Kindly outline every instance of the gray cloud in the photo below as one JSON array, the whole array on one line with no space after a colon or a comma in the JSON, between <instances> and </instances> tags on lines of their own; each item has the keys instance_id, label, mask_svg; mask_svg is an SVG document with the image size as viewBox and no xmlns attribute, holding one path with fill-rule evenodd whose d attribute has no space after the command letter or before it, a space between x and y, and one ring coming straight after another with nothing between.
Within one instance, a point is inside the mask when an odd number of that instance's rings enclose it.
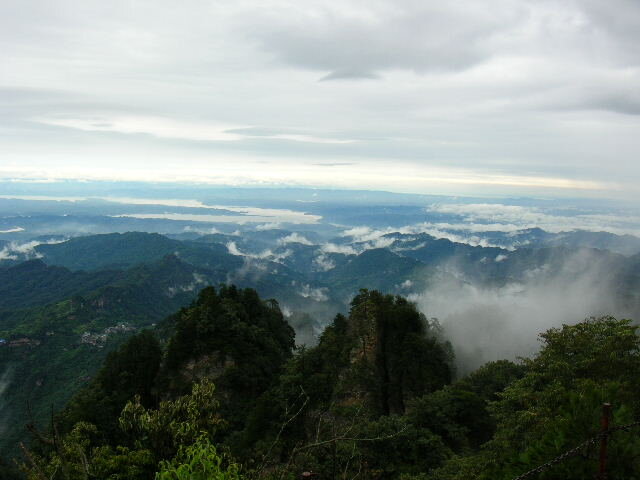
<instances>
[{"instance_id":1,"label":"gray cloud","mask_svg":"<svg viewBox=\"0 0 640 480\"><path fill-rule=\"evenodd\" d=\"M634 0L611 0L604 2L597 0L580 0L576 2L589 20L588 31L594 38L600 41L596 44L592 44L591 48L596 52L606 57L611 61L615 61L623 65L640 65L640 32L638 28L640 21L640 4Z\"/></svg>"},{"instance_id":2,"label":"gray cloud","mask_svg":"<svg viewBox=\"0 0 640 480\"><path fill-rule=\"evenodd\" d=\"M0 3L0 107L0 178L49 178L176 179L238 184L254 183L370 188L417 192L450 193L622 196L640 199L638 154L640 61L640 3L635 0L465 0L450 2L408 0L364 2L278 1L209 2L198 0L182 6L170 1L111 2L26 0ZM341 165L341 175L337 178L325 165Z\"/></svg>"},{"instance_id":3,"label":"gray cloud","mask_svg":"<svg viewBox=\"0 0 640 480\"><path fill-rule=\"evenodd\" d=\"M379 78L379 72L395 69L405 69L422 73L466 70L495 56L517 54L565 56L585 58L593 62L627 66L640 63L640 37L637 26L640 21L640 6L633 0L616 0L604 3L598 0L552 1L536 2L517 0L500 0L491 2L471 1L441 3L410 0L400 0L395 2L381 1L360 5L350 2L331 5L311 1L308 8L296 9L286 3L278 8L260 10L254 15L259 19L251 36L258 39L263 48L287 63L309 69L329 72L323 79L364 79Z\"/></svg>"},{"instance_id":4,"label":"gray cloud","mask_svg":"<svg viewBox=\"0 0 640 480\"><path fill-rule=\"evenodd\" d=\"M413 70L418 72L462 70L473 66L491 55L486 43L496 31L517 21L517 9L502 8L507 2L501 2L489 11L482 5L452 3L444 4L405 0L394 2L372 2L360 10L354 5L317 5L292 15L278 9L265 13L264 21L254 34L266 50L273 52L285 62L300 67L329 72L323 79L366 79L377 78L379 72L396 68Z\"/></svg>"},{"instance_id":5,"label":"gray cloud","mask_svg":"<svg viewBox=\"0 0 640 480\"><path fill-rule=\"evenodd\" d=\"M320 81L341 80L361 80L365 79L374 80L381 78L378 74L356 69L342 69L338 70L334 70L320 79Z\"/></svg>"}]
</instances>

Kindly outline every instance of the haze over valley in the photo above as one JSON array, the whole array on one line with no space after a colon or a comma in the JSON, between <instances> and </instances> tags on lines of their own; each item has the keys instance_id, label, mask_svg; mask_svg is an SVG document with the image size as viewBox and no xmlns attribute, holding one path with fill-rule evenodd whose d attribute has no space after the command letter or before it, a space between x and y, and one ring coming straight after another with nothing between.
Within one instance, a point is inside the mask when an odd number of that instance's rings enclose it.
<instances>
[{"instance_id":1,"label":"haze over valley","mask_svg":"<svg viewBox=\"0 0 640 480\"><path fill-rule=\"evenodd\" d=\"M0 265L6 269L30 260L90 275L109 270L123 270L172 257L176 263L197 271L188 282L168 286L163 295L171 297L176 291L196 293L201 286L225 282L256 288L261 295L277 299L287 316L311 315L298 328L299 342L313 344L320 330L339 312L344 312L361 287L408 296L427 317L437 317L458 352L462 370L498 358L512 358L536 350L538 331L597 315L635 316L639 306L634 284L640 259L639 212L618 202L508 198L455 197L314 189L255 188L70 182L63 184L4 184L6 193L0 198Z\"/></svg>"}]
</instances>

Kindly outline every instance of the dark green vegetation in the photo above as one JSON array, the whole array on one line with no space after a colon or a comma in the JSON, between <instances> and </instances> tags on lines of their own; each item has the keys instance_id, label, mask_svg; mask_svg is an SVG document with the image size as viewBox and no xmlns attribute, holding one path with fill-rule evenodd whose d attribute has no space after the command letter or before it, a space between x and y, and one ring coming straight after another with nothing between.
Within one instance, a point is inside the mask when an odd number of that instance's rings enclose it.
<instances>
[{"instance_id":1,"label":"dark green vegetation","mask_svg":"<svg viewBox=\"0 0 640 480\"><path fill-rule=\"evenodd\" d=\"M116 278L118 272L106 270L92 275L85 272L72 272L65 268L52 266L48 267L40 260L32 260L4 269L0 269L0 309L8 309L47 304L74 295L80 295L105 285Z\"/></svg>"},{"instance_id":2,"label":"dark green vegetation","mask_svg":"<svg viewBox=\"0 0 640 480\"><path fill-rule=\"evenodd\" d=\"M338 315L322 334L316 347L293 349L294 334L274 301L261 300L254 290L225 287L202 289L196 301L168 319L159 336L148 330L137 334L109 355L99 373L47 424L38 427L22 461L28 479L123 479L294 478L304 471L318 472L322 478L355 478L422 480L510 479L596 434L602 401L612 401L614 425L640 418L640 335L630 321L604 317L543 332L541 351L533 358L516 363L495 361L456 381L451 346L442 338L438 323L428 320L403 298L364 289L352 300L348 316ZM610 478L635 480L640 469L640 432L618 432L611 441ZM594 446L537 478L590 479L597 465Z\"/></svg>"},{"instance_id":3,"label":"dark green vegetation","mask_svg":"<svg viewBox=\"0 0 640 480\"><path fill-rule=\"evenodd\" d=\"M419 293L442 284L470 283L484 288L499 287L512 283L534 283L541 285L561 279L585 278L600 290L609 289L613 300L624 313L636 318L640 313L640 254L625 256L610 250L582 247L580 242L571 243L575 236L600 238L602 242L592 244L608 246L604 233L589 235L585 232L573 232L556 239L553 248L544 243L529 239L531 245L512 251L503 248L474 246L421 233L415 234L389 233L378 239L385 248L374 248L367 242L359 242L353 237L340 237L329 240L336 251L326 250L322 240L314 239L313 232L304 232L300 236L314 240L311 245L295 242L281 243L292 231L275 229L262 231L244 232L241 237L229 234L187 235L192 240L175 240L159 234L137 232L115 233L74 238L65 242L34 247L46 265L66 267L77 277L56 283L55 292L63 288L74 294L83 292L91 282L107 282L106 271L126 270L143 263L157 262L168 255L175 256L181 262L195 267L199 273L213 279L210 283L225 282L256 289L262 297L275 298L292 310L307 313L327 325L335 311L344 311L344 306L362 287L397 294ZM228 247L233 243L245 256L231 254ZM4 289L11 298L15 296L13 285ZM409 291L403 286L408 280L413 284ZM52 295L44 288L40 288L41 295ZM625 237L612 236L622 243ZM72 290L71 285L79 285L78 290Z\"/></svg>"},{"instance_id":4,"label":"dark green vegetation","mask_svg":"<svg viewBox=\"0 0 640 480\"><path fill-rule=\"evenodd\" d=\"M249 274L244 277L234 276L235 269L242 269L244 263L241 257L230 255L222 244L213 244L180 242L155 234L129 233L90 236L54 245L40 245L42 258L0 268L0 423L2 430L0 437L0 454L15 454L18 441L26 436L24 425L31 422L43 425L50 416L50 411L62 408L74 393L94 377L107 354L140 329L152 326L191 302L202 287L235 278L243 285L256 286L263 295L283 297L282 293L299 277L278 265L281 273L267 277ZM168 335L168 324L158 325L158 331ZM87 270L71 271L67 267L86 267Z\"/></svg>"},{"instance_id":5,"label":"dark green vegetation","mask_svg":"<svg viewBox=\"0 0 640 480\"><path fill-rule=\"evenodd\" d=\"M124 234L108 234L74 238L62 243L49 245L43 244L36 247L36 251L43 256L48 264L63 266L71 270L93 270L109 268L127 268L142 263L159 260L165 256L171 254L184 258L188 263L196 263L204 267L214 267L225 271L242 265L242 260L229 254L224 246L219 244L208 244L184 242L173 240L159 234L136 232L129 232Z\"/></svg>"},{"instance_id":6,"label":"dark green vegetation","mask_svg":"<svg viewBox=\"0 0 640 480\"><path fill-rule=\"evenodd\" d=\"M474 246L420 233L415 234L389 233L372 242L348 236L323 239L312 233L275 229L262 231L245 231L241 235L184 233L178 240L154 233L128 232L77 237L61 243L37 245L32 251L13 254L17 259L0 261L0 280L8 279L8 283L0 282L0 308L16 308L52 302L111 283L113 275L144 263L158 262L168 254L198 269L198 273L215 279L214 285L222 281L256 289L262 296L276 298L290 309L309 314L326 325L335 311L341 311L361 287L399 294L417 293L442 284L468 283L490 287L500 287L513 282L545 284L560 277L597 278L598 288L611 288L614 299L624 311L635 314L640 312L640 255L626 256L606 250L563 245L557 238L557 246L549 247L544 243L538 248L522 248L512 251L503 248ZM64 267L70 271L49 269L46 275L29 271L43 268L40 263L17 264L36 255L48 266ZM15 263L17 270L11 271L5 267ZM576 234L568 234L564 238L572 239ZM378 244L385 248L374 248Z\"/></svg>"},{"instance_id":7,"label":"dark green vegetation","mask_svg":"<svg viewBox=\"0 0 640 480\"><path fill-rule=\"evenodd\" d=\"M50 417L51 408L56 410L62 408L72 395L94 375L107 354L138 329L158 322L191 301L199 284L222 281L210 272L202 271L169 256L156 262L138 266L125 271L106 271L90 273L73 272L57 267L46 267L36 260L7 270L5 287L10 291L12 287L21 285L22 279L15 271L27 271L31 290L24 288L24 295L14 297L13 302L23 301L21 308L0 310L0 336L5 342L0 347L0 373L3 379L3 399L0 409L0 419L5 426L0 447L5 451L15 452L16 442L25 435L24 425L32 421L41 423ZM78 279L78 293L68 298L68 288L61 280ZM44 298L57 300L52 303L34 306Z\"/></svg>"},{"instance_id":8,"label":"dark green vegetation","mask_svg":"<svg viewBox=\"0 0 640 480\"><path fill-rule=\"evenodd\" d=\"M22 458L18 445L38 432L55 439L61 451L32 442L33 452L60 475L72 475L80 444L91 460L94 477L150 478L161 469L165 478L181 478L177 472L185 462L211 462L209 473L241 464L242 476L293 475L310 468L332 478L367 474L379 478L507 478L536 465L595 432L600 400L614 401L616 423L637 417L636 335L628 324L608 319L585 323L580 337L577 327L546 334L540 357L518 364L494 362L459 380L452 370L452 353L435 322L427 321L404 299L370 291L357 295L359 286L386 292L422 292L427 286L442 283L452 290L466 282L496 286L525 281L535 271L539 285L558 277L570 282L587 272L600 283L612 286L618 300L632 312L640 310L640 255L628 257L600 250L561 247L511 250L475 247L421 234L389 234L381 238L387 248L372 248L337 237L331 253L314 244L279 242L292 231L270 230L240 237L234 234L186 235L179 241L155 234L136 233L96 235L35 248L39 260L4 262L0 268L0 357L0 456ZM589 476L594 461L574 461L559 471ZM630 451L614 452L625 463L637 452L633 438L622 435L616 449L626 441ZM292 329L283 320L280 307L297 333L296 341L313 347L294 349ZM204 289L194 304L197 292L207 285L237 284L238 288ZM123 408L137 396L125 425L120 420ZM354 298L348 316L333 316ZM226 245L232 241L244 255L231 255ZM51 433L51 412L56 412L57 437ZM215 417L198 417L204 405ZM278 298L280 305L258 298Z\"/></svg>"}]
</instances>

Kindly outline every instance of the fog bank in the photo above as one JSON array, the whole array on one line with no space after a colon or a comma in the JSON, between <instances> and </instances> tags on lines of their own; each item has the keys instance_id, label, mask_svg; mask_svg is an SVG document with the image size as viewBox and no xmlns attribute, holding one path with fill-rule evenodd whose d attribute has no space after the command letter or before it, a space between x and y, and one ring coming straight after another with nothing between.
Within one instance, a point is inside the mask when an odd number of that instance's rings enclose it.
<instances>
[{"instance_id":1,"label":"fog bank","mask_svg":"<svg viewBox=\"0 0 640 480\"><path fill-rule=\"evenodd\" d=\"M420 310L428 316L438 318L443 327L445 336L452 342L456 354L459 371L462 375L488 361L506 358L512 360L520 356L530 356L540 348L538 334L552 327L576 323L590 316L612 315L618 317L632 317L632 309L627 305L623 305L614 292L614 267L605 261L581 252L557 265L546 265L527 271L516 281L509 282L499 287L489 287L480 282L466 279L458 272L451 272L422 294L414 298Z\"/></svg>"}]
</instances>

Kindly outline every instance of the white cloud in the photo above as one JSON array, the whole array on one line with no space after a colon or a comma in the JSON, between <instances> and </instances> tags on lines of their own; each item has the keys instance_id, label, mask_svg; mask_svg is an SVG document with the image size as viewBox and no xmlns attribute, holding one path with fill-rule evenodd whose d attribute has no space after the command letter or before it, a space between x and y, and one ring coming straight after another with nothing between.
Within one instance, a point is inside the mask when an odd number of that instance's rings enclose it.
<instances>
[{"instance_id":1,"label":"white cloud","mask_svg":"<svg viewBox=\"0 0 640 480\"><path fill-rule=\"evenodd\" d=\"M467 281L459 281L450 276L437 279L427 291L413 297L421 310L429 317L437 317L443 326L447 337L452 341L457 359L465 372L488 361L532 354L539 348L538 334L551 327L578 322L589 316L610 315L625 317L630 313L616 295L615 283L612 279L612 267L605 258L582 250L559 265L547 266L530 271L521 282L512 282L502 287L493 288Z\"/></svg>"},{"instance_id":2,"label":"white cloud","mask_svg":"<svg viewBox=\"0 0 640 480\"><path fill-rule=\"evenodd\" d=\"M214 227L213 227L202 229L195 226L187 225L189 226L184 227L183 231L185 232L189 232L201 234L202 235L219 234L223 233L221 231Z\"/></svg>"},{"instance_id":3,"label":"white cloud","mask_svg":"<svg viewBox=\"0 0 640 480\"><path fill-rule=\"evenodd\" d=\"M312 242L302 235L295 232L282 238L278 239L278 244L283 245L290 243L297 243L309 246L314 244Z\"/></svg>"},{"instance_id":4,"label":"white cloud","mask_svg":"<svg viewBox=\"0 0 640 480\"><path fill-rule=\"evenodd\" d=\"M307 284L303 284L300 289L297 293L304 298L309 298L317 302L324 302L328 300L328 296L327 295L328 289L324 288L314 288Z\"/></svg>"},{"instance_id":5,"label":"white cloud","mask_svg":"<svg viewBox=\"0 0 640 480\"><path fill-rule=\"evenodd\" d=\"M238 141L250 138L285 140L300 142L328 144L345 144L354 142L354 140L344 139L323 138L305 134L292 134L252 135L243 132L251 131L249 127L236 125L220 125L212 123L203 123L163 117L143 116L116 116L105 114L88 117L79 117L71 115L42 117L33 118L32 121L48 125L87 131L150 135L158 138L175 139L200 142L221 142Z\"/></svg>"},{"instance_id":6,"label":"white cloud","mask_svg":"<svg viewBox=\"0 0 640 480\"><path fill-rule=\"evenodd\" d=\"M328 271L332 269L336 266L335 262L329 257L326 255L322 254L314 258L313 262L319 271Z\"/></svg>"},{"instance_id":7,"label":"white cloud","mask_svg":"<svg viewBox=\"0 0 640 480\"><path fill-rule=\"evenodd\" d=\"M405 246L396 246L392 249L396 252L401 252L405 251L418 250L423 248L426 246L426 242L422 242L420 243L415 245Z\"/></svg>"},{"instance_id":8,"label":"white cloud","mask_svg":"<svg viewBox=\"0 0 640 480\"><path fill-rule=\"evenodd\" d=\"M364 246L365 250L381 248L385 248L388 247L394 243L394 239L389 237L382 237L367 243L366 242Z\"/></svg>"},{"instance_id":9,"label":"white cloud","mask_svg":"<svg viewBox=\"0 0 640 480\"><path fill-rule=\"evenodd\" d=\"M145 116L110 116L103 115L84 118L75 118L70 116L42 117L33 119L33 121L49 125L58 126L88 131L113 132L128 134L146 134L161 138L172 138L196 141L228 141L239 140L241 136L227 132L238 126L222 126L211 124L200 124L192 122L183 122L168 118Z\"/></svg>"},{"instance_id":10,"label":"white cloud","mask_svg":"<svg viewBox=\"0 0 640 480\"><path fill-rule=\"evenodd\" d=\"M626 233L640 235L640 217L632 215L601 214L583 213L576 211L572 214L553 214L539 207L508 205L496 203L488 204L434 204L426 208L428 212L442 213L460 216L463 222L457 224L443 223L430 224L435 228L476 232L489 231L515 232L519 230L537 227L547 231L556 233L570 230L604 231L620 234Z\"/></svg>"},{"instance_id":11,"label":"white cloud","mask_svg":"<svg viewBox=\"0 0 640 480\"><path fill-rule=\"evenodd\" d=\"M353 246L349 245L342 245L331 243L326 243L321 246L321 251L325 253L337 253L349 255L354 255L359 253Z\"/></svg>"},{"instance_id":12,"label":"white cloud","mask_svg":"<svg viewBox=\"0 0 640 480\"><path fill-rule=\"evenodd\" d=\"M193 292L198 288L207 284L208 283L205 276L194 272L193 277L193 281L189 283L175 286L171 286L167 288L167 296L172 297L181 292Z\"/></svg>"},{"instance_id":13,"label":"white cloud","mask_svg":"<svg viewBox=\"0 0 640 480\"><path fill-rule=\"evenodd\" d=\"M255 230L258 231L262 231L278 229L282 227L281 223L273 222L269 223L259 224L255 226Z\"/></svg>"},{"instance_id":14,"label":"white cloud","mask_svg":"<svg viewBox=\"0 0 640 480\"><path fill-rule=\"evenodd\" d=\"M365 226L353 227L355 228L348 229L342 232L342 236L348 237L352 237L355 242L363 242L377 239L385 233L380 232L382 231L372 229L372 228Z\"/></svg>"},{"instance_id":15,"label":"white cloud","mask_svg":"<svg viewBox=\"0 0 640 480\"><path fill-rule=\"evenodd\" d=\"M281 251L275 252L270 249L267 249L259 253L255 253L243 252L238 248L236 242L232 241L226 244L227 249L229 253L236 256L240 256L252 259L259 260L267 260L279 263L282 263L283 260L292 255L292 251L288 249Z\"/></svg>"},{"instance_id":16,"label":"white cloud","mask_svg":"<svg viewBox=\"0 0 640 480\"><path fill-rule=\"evenodd\" d=\"M11 242L0 249L0 261L5 260L25 260L41 258L44 256L36 251L35 247L42 244L52 244L61 243L66 240L51 239L44 241L31 241L22 243L16 242Z\"/></svg>"},{"instance_id":17,"label":"white cloud","mask_svg":"<svg viewBox=\"0 0 640 480\"><path fill-rule=\"evenodd\" d=\"M228 242L226 245L228 251L231 255L240 256L246 256L246 254L240 251L236 243L236 242L231 241L233 242Z\"/></svg>"},{"instance_id":18,"label":"white cloud","mask_svg":"<svg viewBox=\"0 0 640 480\"><path fill-rule=\"evenodd\" d=\"M383 229L375 229L365 226L361 226L345 230L340 234L344 237L350 237L355 245L354 248L359 254L366 250L389 247L394 241L394 239L389 237L384 237L385 234L397 231L391 228Z\"/></svg>"},{"instance_id":19,"label":"white cloud","mask_svg":"<svg viewBox=\"0 0 640 480\"><path fill-rule=\"evenodd\" d=\"M367 227L359 227L349 230L350 234L344 236L349 236L353 238L355 243L362 242L351 248L358 253L369 249L378 248L385 248L390 246L397 240L391 236L384 237L389 234L398 233L408 235L420 234L422 233L430 235L438 239L442 238L447 239L453 242L464 243L474 246L490 247L495 246L485 239L473 235L469 235L464 232L470 229L465 228L466 224L461 224L459 229L455 224L422 222L397 228L393 227L388 227L381 229L374 229ZM482 225L478 225L476 230L472 227L469 228L473 231L481 232L488 231L504 231L501 225L497 224L494 230L490 225L487 229L482 228ZM400 252L404 250L421 248L425 245L418 246L406 247L401 245L394 247L394 250ZM453 230L462 230L459 232L455 232L449 231L449 227ZM403 239L403 241L414 240L416 239Z\"/></svg>"}]
</instances>

